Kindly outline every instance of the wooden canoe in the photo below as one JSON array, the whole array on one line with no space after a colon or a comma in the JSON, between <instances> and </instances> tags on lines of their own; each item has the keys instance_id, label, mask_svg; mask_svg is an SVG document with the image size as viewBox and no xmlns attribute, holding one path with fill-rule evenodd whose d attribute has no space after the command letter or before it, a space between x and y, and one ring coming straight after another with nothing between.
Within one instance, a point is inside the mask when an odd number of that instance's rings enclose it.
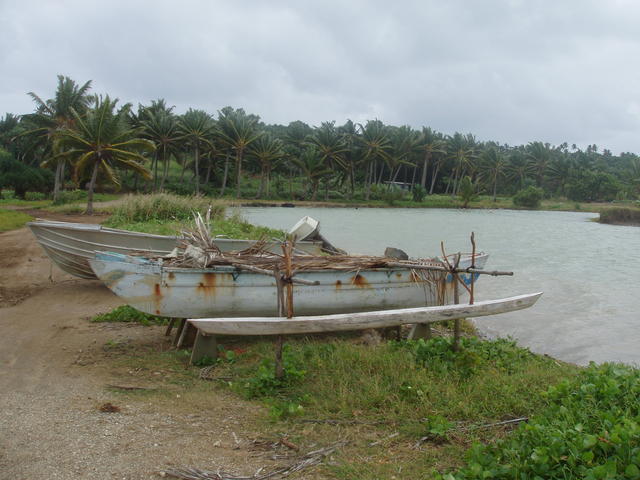
<instances>
[{"instance_id":1,"label":"wooden canoe","mask_svg":"<svg viewBox=\"0 0 640 480\"><path fill-rule=\"evenodd\" d=\"M27 224L39 243L53 262L64 271L78 277L92 279L96 277L89 264L89 260L94 258L96 251L109 251L129 255L136 252L144 252L152 256L161 256L169 254L176 246L179 238L175 236L157 235L109 228L98 225L51 221L38 220ZM215 242L222 251L243 250L253 245L256 241L222 238L218 238ZM300 251L316 255L320 254L322 247L322 241L300 241L296 246ZM280 243L274 243L272 247L276 253L281 253Z\"/></svg>"},{"instance_id":2,"label":"wooden canoe","mask_svg":"<svg viewBox=\"0 0 640 480\"><path fill-rule=\"evenodd\" d=\"M473 305L460 304L354 313L317 316L279 317L215 318L188 319L200 332L210 335L270 335L316 333L357 330L397 326L407 324L426 324L446 320L493 315L529 308L541 297L542 292L499 299L477 302Z\"/></svg>"}]
</instances>

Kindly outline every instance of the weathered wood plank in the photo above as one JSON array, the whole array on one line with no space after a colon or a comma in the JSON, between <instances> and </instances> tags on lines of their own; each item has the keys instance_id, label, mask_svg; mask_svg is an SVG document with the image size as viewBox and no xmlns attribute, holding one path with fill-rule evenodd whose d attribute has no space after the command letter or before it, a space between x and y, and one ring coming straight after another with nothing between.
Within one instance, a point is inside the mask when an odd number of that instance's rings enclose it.
<instances>
[{"instance_id":1,"label":"weathered wood plank","mask_svg":"<svg viewBox=\"0 0 640 480\"><path fill-rule=\"evenodd\" d=\"M213 359L216 359L218 355L218 347L216 337L212 335L208 335L199 330L198 329L190 359L190 364L196 364L201 360L206 357Z\"/></svg>"},{"instance_id":2,"label":"weathered wood plank","mask_svg":"<svg viewBox=\"0 0 640 480\"><path fill-rule=\"evenodd\" d=\"M500 299L478 302L474 305L462 304L356 313L286 318L282 317L207 318L203 319L188 319L189 323L205 333L221 335L272 335L357 330L372 328L381 328L406 324L425 324L452 319L493 315L527 308L535 304L542 294L541 292Z\"/></svg>"}]
</instances>

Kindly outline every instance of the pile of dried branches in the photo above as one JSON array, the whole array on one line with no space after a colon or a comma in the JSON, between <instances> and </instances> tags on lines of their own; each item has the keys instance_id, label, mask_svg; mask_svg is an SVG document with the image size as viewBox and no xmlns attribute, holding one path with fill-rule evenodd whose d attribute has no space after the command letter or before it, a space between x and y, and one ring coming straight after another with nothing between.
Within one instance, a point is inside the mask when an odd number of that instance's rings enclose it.
<instances>
[{"instance_id":1,"label":"pile of dried branches","mask_svg":"<svg viewBox=\"0 0 640 480\"><path fill-rule=\"evenodd\" d=\"M286 262L285 255L273 253L268 248L274 244L265 240L260 240L244 250L233 252L222 252L216 244L210 228L210 211L204 218L198 212L195 217L195 225L193 229L183 231L179 248L163 259L163 264L168 266L192 268L210 268L218 266L231 266L260 273L267 273L272 274L275 270L284 271ZM332 270L349 271L396 267L406 268L430 266L443 269L445 264L436 259L414 260L404 260L375 256L351 255L318 256L294 253L291 260L294 273L302 271Z\"/></svg>"},{"instance_id":2,"label":"pile of dried branches","mask_svg":"<svg viewBox=\"0 0 640 480\"><path fill-rule=\"evenodd\" d=\"M277 477L282 478L286 477L294 473L318 464L325 458L348 443L344 441L340 441L327 447L312 451L306 454L297 461L289 465L277 469L267 473L261 473L262 469L250 476L238 476L219 470L213 471L187 467L173 468L164 471L165 474L176 478L187 480L264 480Z\"/></svg>"}]
</instances>

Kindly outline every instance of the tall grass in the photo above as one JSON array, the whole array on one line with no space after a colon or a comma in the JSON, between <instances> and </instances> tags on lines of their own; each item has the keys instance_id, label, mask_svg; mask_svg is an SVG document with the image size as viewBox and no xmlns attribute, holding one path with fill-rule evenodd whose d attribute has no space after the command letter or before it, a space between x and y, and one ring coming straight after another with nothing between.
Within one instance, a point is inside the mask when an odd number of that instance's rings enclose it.
<instances>
[{"instance_id":1,"label":"tall grass","mask_svg":"<svg viewBox=\"0 0 640 480\"><path fill-rule=\"evenodd\" d=\"M130 223L154 221L187 221L192 219L194 211L206 212L208 208L212 207L212 218L223 217L226 207L207 198L198 196L181 196L165 193L147 195L129 195L124 198L121 204L113 208L110 223Z\"/></svg>"},{"instance_id":2,"label":"tall grass","mask_svg":"<svg viewBox=\"0 0 640 480\"><path fill-rule=\"evenodd\" d=\"M600 223L615 224L619 224L640 225L640 209L634 208L617 207L615 208L611 208L601 211L599 219Z\"/></svg>"}]
</instances>

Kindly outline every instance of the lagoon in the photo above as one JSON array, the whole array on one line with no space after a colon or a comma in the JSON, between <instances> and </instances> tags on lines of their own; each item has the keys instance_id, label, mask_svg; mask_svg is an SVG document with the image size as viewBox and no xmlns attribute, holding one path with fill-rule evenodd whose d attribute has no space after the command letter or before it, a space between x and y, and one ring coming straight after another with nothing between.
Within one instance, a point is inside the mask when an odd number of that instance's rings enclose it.
<instances>
[{"instance_id":1,"label":"lagoon","mask_svg":"<svg viewBox=\"0 0 640 480\"><path fill-rule=\"evenodd\" d=\"M640 365L640 228L599 224L593 221L597 213L496 210L345 208L241 208L242 215L252 223L286 230L305 214L321 221L321 232L335 245L354 253L381 255L388 245L405 250L412 257L427 257L440 255L440 241L444 241L447 253L470 252L470 233L474 231L478 250L491 254L486 269L511 270L515 272L513 277L485 277L477 284L476 299L489 299L539 291L545 292L542 298L532 309L478 320L477 324L481 332L489 336L509 336L536 352L545 353L566 361L582 364L590 362L619 361Z\"/></svg>"}]
</instances>

